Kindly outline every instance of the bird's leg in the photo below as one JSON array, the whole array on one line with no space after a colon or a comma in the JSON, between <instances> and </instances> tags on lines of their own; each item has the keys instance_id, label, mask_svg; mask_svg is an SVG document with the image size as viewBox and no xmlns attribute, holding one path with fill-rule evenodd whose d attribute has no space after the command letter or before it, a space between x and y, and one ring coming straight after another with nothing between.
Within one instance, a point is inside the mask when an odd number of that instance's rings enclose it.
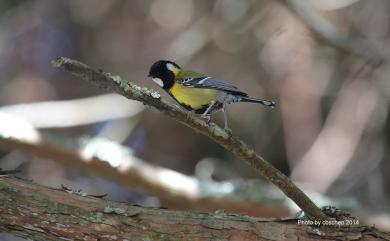
<instances>
[{"instance_id":1,"label":"bird's leg","mask_svg":"<svg viewBox=\"0 0 390 241\"><path fill-rule=\"evenodd\" d=\"M202 114L200 117L205 120L206 123L209 124L211 119L211 115L210 114L204 115L206 114Z\"/></svg>"},{"instance_id":2,"label":"bird's leg","mask_svg":"<svg viewBox=\"0 0 390 241\"><path fill-rule=\"evenodd\" d=\"M205 120L208 125L210 122L211 116L209 115L203 116L202 114L201 118L205 119Z\"/></svg>"},{"instance_id":3,"label":"bird's leg","mask_svg":"<svg viewBox=\"0 0 390 241\"><path fill-rule=\"evenodd\" d=\"M206 120L206 123L209 124L211 117L210 113L209 113L212 108L216 102L217 101L212 101L209 106L200 117Z\"/></svg>"},{"instance_id":4,"label":"bird's leg","mask_svg":"<svg viewBox=\"0 0 390 241\"><path fill-rule=\"evenodd\" d=\"M224 117L224 129L228 129L228 125L227 116L226 110L224 107L222 110Z\"/></svg>"},{"instance_id":5,"label":"bird's leg","mask_svg":"<svg viewBox=\"0 0 390 241\"><path fill-rule=\"evenodd\" d=\"M210 119L210 115L209 112L216 102L214 101L212 101L209 106L201 116L201 118L205 118L208 119L206 118Z\"/></svg>"},{"instance_id":6,"label":"bird's leg","mask_svg":"<svg viewBox=\"0 0 390 241\"><path fill-rule=\"evenodd\" d=\"M229 130L227 118L226 104L224 101L223 105L222 110L224 117L224 128L227 132L232 133L232 131L230 128Z\"/></svg>"}]
</instances>

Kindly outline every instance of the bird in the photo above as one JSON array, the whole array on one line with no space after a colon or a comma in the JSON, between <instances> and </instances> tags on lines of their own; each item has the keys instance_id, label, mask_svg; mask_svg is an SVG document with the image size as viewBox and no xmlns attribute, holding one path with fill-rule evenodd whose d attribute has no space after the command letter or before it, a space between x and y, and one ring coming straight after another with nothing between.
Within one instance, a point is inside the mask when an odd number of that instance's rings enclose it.
<instances>
[{"instance_id":1,"label":"bird","mask_svg":"<svg viewBox=\"0 0 390 241\"><path fill-rule=\"evenodd\" d=\"M257 103L274 108L275 102L269 100L251 97L246 93L239 89L235 86L227 82L195 71L182 69L179 65L172 61L168 60L159 60L151 65L148 77L171 96L178 104L187 110L193 112L203 118L209 123L211 115L219 111L222 111L224 115L224 129L230 131L227 118L226 107L230 104L238 102L246 102Z\"/></svg>"}]
</instances>

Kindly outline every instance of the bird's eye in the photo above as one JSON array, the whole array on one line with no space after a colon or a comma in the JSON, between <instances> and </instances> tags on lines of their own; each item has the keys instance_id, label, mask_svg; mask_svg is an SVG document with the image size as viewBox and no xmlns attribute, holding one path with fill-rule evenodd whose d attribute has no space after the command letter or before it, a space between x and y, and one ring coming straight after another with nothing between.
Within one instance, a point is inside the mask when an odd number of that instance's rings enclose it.
<instances>
[{"instance_id":1,"label":"bird's eye","mask_svg":"<svg viewBox=\"0 0 390 241\"><path fill-rule=\"evenodd\" d=\"M155 83L161 87L165 86L164 85L163 81L159 78L157 78L153 77L152 79Z\"/></svg>"}]
</instances>

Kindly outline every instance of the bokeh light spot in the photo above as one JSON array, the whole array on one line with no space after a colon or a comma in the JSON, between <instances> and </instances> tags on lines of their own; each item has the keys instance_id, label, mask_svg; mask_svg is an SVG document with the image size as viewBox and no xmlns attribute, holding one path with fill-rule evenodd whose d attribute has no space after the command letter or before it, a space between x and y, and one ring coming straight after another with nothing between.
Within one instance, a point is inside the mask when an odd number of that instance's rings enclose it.
<instances>
[{"instance_id":1,"label":"bokeh light spot","mask_svg":"<svg viewBox=\"0 0 390 241\"><path fill-rule=\"evenodd\" d=\"M189 24L192 18L194 11L194 5L192 0L157 0L152 4L151 11L151 16L156 23L162 27L174 30L182 29Z\"/></svg>"}]
</instances>

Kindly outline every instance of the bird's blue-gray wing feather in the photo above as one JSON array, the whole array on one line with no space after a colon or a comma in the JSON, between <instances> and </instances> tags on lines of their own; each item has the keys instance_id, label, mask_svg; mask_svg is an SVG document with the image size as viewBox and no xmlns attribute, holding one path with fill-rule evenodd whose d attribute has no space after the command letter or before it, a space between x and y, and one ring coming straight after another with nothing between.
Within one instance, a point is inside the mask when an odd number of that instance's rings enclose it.
<instances>
[{"instance_id":1,"label":"bird's blue-gray wing feather","mask_svg":"<svg viewBox=\"0 0 390 241\"><path fill-rule=\"evenodd\" d=\"M237 88L237 87L231 84L221 80L212 77L208 77L206 76L204 77L187 77L179 79L180 83L184 85L184 86L198 88L209 88L216 89L234 94L236 94L246 96L248 95Z\"/></svg>"}]
</instances>

